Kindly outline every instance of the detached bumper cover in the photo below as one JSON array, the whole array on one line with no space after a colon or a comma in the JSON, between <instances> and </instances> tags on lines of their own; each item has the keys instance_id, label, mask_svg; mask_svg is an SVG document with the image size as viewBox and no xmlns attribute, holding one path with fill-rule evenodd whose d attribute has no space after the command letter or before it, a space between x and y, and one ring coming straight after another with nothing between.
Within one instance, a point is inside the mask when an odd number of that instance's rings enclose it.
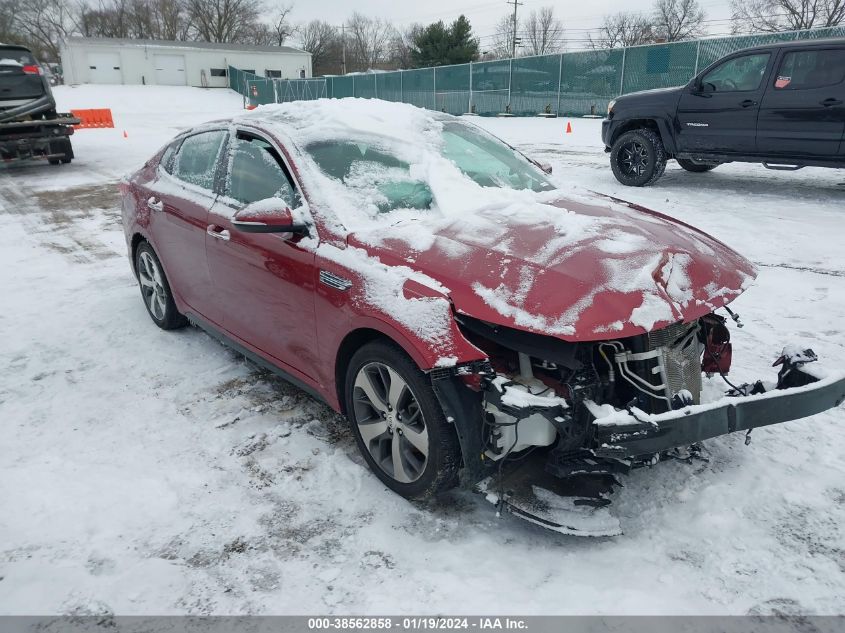
<instances>
[{"instance_id":1,"label":"detached bumper cover","mask_svg":"<svg viewBox=\"0 0 845 633\"><path fill-rule=\"evenodd\" d=\"M658 415L650 415L633 408L632 412L618 411L595 418L594 452L597 457L630 458L653 454L731 433L808 417L840 405L845 399L845 374L836 374L802 387L769 391L762 394L738 397L727 397L713 403L692 406Z\"/></svg>"}]
</instances>

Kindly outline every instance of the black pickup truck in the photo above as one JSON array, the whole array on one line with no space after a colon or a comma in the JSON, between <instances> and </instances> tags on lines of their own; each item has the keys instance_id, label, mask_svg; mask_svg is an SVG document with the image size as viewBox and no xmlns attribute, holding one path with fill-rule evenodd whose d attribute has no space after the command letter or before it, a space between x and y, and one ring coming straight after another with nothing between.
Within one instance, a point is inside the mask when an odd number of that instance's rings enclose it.
<instances>
[{"instance_id":1,"label":"black pickup truck","mask_svg":"<svg viewBox=\"0 0 845 633\"><path fill-rule=\"evenodd\" d=\"M70 138L74 130L72 126L80 121L68 114L57 113L55 100L47 77L30 50L24 47L0 44L0 160L6 162L36 158L46 160L53 164L70 163L74 156Z\"/></svg>"},{"instance_id":2,"label":"black pickup truck","mask_svg":"<svg viewBox=\"0 0 845 633\"><path fill-rule=\"evenodd\" d=\"M721 164L735 161L761 163L769 169L794 170L807 166L845 168L845 38L820 40L794 41L751 48L734 53L716 62L694 77L686 86L628 94L611 101L602 128L602 139L610 158L613 173L622 185L648 186L663 174L668 159L674 159L688 172L706 172Z\"/></svg>"}]
</instances>

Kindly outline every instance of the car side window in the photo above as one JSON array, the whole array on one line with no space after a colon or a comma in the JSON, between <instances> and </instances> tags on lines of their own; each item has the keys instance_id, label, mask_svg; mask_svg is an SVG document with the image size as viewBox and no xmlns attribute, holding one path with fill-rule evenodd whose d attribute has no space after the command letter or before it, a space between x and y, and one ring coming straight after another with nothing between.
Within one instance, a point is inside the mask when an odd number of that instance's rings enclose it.
<instances>
[{"instance_id":1,"label":"car side window","mask_svg":"<svg viewBox=\"0 0 845 633\"><path fill-rule=\"evenodd\" d=\"M182 143L176 155L171 173L177 178L185 182L210 190L214 189L214 179L219 157L228 132L221 130L204 132L187 137Z\"/></svg>"},{"instance_id":2,"label":"car side window","mask_svg":"<svg viewBox=\"0 0 845 633\"><path fill-rule=\"evenodd\" d=\"M845 78L845 49L826 49L789 52L783 58L775 80L775 90L797 90L818 88L840 84Z\"/></svg>"},{"instance_id":3,"label":"car side window","mask_svg":"<svg viewBox=\"0 0 845 633\"><path fill-rule=\"evenodd\" d=\"M176 151L180 144L181 138L168 146L163 153L159 164L163 170L169 174L173 174L173 158Z\"/></svg>"},{"instance_id":4,"label":"car side window","mask_svg":"<svg viewBox=\"0 0 845 633\"><path fill-rule=\"evenodd\" d=\"M265 140L251 135L239 134L232 144L230 152L229 175L227 180L226 195L244 204L250 203L270 198L278 198L286 202L290 208L298 207L301 199L285 169L281 158L271 144Z\"/></svg>"},{"instance_id":5,"label":"car side window","mask_svg":"<svg viewBox=\"0 0 845 633\"><path fill-rule=\"evenodd\" d=\"M705 91L712 92L726 92L749 91L757 90L762 82L770 55L769 53L760 53L741 56L729 60L710 71L702 79L702 86Z\"/></svg>"}]
</instances>

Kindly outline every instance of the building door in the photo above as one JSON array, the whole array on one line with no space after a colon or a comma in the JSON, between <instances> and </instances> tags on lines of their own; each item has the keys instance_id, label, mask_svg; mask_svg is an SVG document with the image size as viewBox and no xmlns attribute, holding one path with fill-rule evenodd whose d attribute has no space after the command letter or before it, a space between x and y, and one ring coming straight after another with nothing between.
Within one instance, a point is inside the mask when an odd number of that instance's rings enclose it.
<instances>
[{"instance_id":1,"label":"building door","mask_svg":"<svg viewBox=\"0 0 845 633\"><path fill-rule=\"evenodd\" d=\"M156 83L160 85L186 85L185 59L183 55L172 55L156 54L154 57Z\"/></svg>"},{"instance_id":2,"label":"building door","mask_svg":"<svg viewBox=\"0 0 845 633\"><path fill-rule=\"evenodd\" d=\"M123 84L123 79L121 69L120 53L87 52L87 59L89 70L89 79L90 83L99 84Z\"/></svg>"}]
</instances>

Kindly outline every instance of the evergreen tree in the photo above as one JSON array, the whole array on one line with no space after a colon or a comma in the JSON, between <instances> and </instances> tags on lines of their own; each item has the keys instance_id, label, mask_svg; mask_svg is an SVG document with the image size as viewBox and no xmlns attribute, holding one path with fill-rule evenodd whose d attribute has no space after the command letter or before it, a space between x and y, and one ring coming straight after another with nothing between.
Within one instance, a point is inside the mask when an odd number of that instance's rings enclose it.
<instances>
[{"instance_id":1,"label":"evergreen tree","mask_svg":"<svg viewBox=\"0 0 845 633\"><path fill-rule=\"evenodd\" d=\"M461 15L448 27L441 21L430 24L419 31L414 39L411 57L416 67L436 66L466 63L477 59L479 50L478 40L473 36L471 25L465 16Z\"/></svg>"}]
</instances>

